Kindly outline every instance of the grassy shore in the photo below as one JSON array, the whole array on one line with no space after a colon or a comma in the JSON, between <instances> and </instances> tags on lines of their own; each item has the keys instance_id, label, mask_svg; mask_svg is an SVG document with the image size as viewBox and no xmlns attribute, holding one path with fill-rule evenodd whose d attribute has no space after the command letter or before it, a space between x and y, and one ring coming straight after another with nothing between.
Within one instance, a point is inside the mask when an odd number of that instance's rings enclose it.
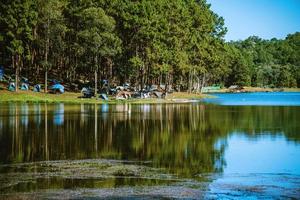
<instances>
[{"instance_id":1,"label":"grassy shore","mask_svg":"<svg viewBox=\"0 0 300 200\"><path fill-rule=\"evenodd\" d=\"M75 103L75 104L79 103L100 104L106 103L111 104L119 104L126 103L137 104L141 104L148 103L146 104L165 103L177 103L188 102L192 100L199 100L205 98L210 98L213 96L206 94L198 94L183 92L175 92L167 95L166 99L158 99L154 98L144 99L136 99L134 98L126 100L116 100L114 96L109 96L109 100L107 101L97 98L85 99L87 98L80 98L82 93L66 92L63 94L47 94L42 92L38 93L30 91L24 91L12 92L5 90L0 90L0 102L36 102L45 103L43 102L50 103ZM275 89L264 88L244 87L243 91L250 92L268 92L279 91ZM300 92L300 88L284 88L283 91L290 92ZM218 92L231 92L227 89L223 89Z\"/></svg>"},{"instance_id":2,"label":"grassy shore","mask_svg":"<svg viewBox=\"0 0 300 200\"><path fill-rule=\"evenodd\" d=\"M0 102L38 102L57 103L61 102L62 103L81 103L100 104L107 103L111 104L126 103L136 104L151 103L173 103L186 101L205 98L210 96L209 95L199 94L191 94L182 92L178 92L170 94L164 99L148 98L150 99L136 99L120 100L116 100L114 97L110 96L108 101L103 100L99 98L94 98L88 99L79 97L83 96L79 93L67 92L63 94L47 94L42 92L38 93L30 91L24 91L12 92L5 90L0 90Z\"/></svg>"}]
</instances>

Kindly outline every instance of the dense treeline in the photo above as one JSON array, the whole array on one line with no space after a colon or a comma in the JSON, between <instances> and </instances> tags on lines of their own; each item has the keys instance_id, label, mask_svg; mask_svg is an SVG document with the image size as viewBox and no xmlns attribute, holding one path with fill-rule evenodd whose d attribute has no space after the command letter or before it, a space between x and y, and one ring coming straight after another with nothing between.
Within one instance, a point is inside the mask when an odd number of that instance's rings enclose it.
<instances>
[{"instance_id":1,"label":"dense treeline","mask_svg":"<svg viewBox=\"0 0 300 200\"><path fill-rule=\"evenodd\" d=\"M1 0L0 7L0 64L17 76L26 76L34 83L47 82L48 77L59 79L71 83L77 80L96 80L95 85L105 78L112 84L121 84L128 82L140 87L152 84L161 84L177 86L181 89L199 91L203 85L219 84L228 86L232 84L275 87L295 87L300 85L300 33L291 34L284 40L263 40L257 37L251 37L243 41L225 43L224 38L226 31L223 18L210 11L210 5L204 0L175 0L171 1L163 0L60 0Z\"/></svg>"},{"instance_id":2,"label":"dense treeline","mask_svg":"<svg viewBox=\"0 0 300 200\"><path fill-rule=\"evenodd\" d=\"M233 65L231 69L233 73L230 74L227 80L227 84L235 83L241 85L249 85L263 87L300 87L300 33L298 32L288 36L283 40L272 39L270 40L264 40L254 36L250 37L243 41L231 42L229 43L232 53L238 64Z\"/></svg>"}]
</instances>

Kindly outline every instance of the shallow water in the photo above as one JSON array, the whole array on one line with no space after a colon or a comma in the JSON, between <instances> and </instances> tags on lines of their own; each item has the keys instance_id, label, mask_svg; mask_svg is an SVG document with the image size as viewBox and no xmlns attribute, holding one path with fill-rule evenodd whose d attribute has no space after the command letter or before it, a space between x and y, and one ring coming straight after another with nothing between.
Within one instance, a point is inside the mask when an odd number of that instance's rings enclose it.
<instances>
[{"instance_id":1,"label":"shallow water","mask_svg":"<svg viewBox=\"0 0 300 200\"><path fill-rule=\"evenodd\" d=\"M240 106L197 103L185 104L129 105L86 105L50 104L10 104L0 104L0 198L51 198L55 199L68 198L112 198L127 197L136 199L171 198L213 199L218 198L232 198L236 199L253 198L300 198L300 107L295 104L291 106ZM272 93L269 98L275 98Z\"/></svg>"}]
</instances>

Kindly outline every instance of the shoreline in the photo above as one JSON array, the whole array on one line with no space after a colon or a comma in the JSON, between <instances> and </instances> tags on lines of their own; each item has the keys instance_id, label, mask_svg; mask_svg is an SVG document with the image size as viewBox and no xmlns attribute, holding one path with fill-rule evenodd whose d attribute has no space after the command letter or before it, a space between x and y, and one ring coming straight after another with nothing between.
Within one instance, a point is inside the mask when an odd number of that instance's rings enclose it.
<instances>
[{"instance_id":1,"label":"shoreline","mask_svg":"<svg viewBox=\"0 0 300 200\"><path fill-rule=\"evenodd\" d=\"M205 94L222 93L244 93L261 92L300 92L300 88L269 88L251 87L243 87L242 89L232 90L228 88L223 88L219 90L215 90L210 92L205 93Z\"/></svg>"},{"instance_id":2,"label":"shoreline","mask_svg":"<svg viewBox=\"0 0 300 200\"><path fill-rule=\"evenodd\" d=\"M199 101L205 98L212 98L212 95L206 94L195 94L191 93L191 94L183 92L175 92L170 94L164 99L153 98L141 99L135 99L135 98L123 100L117 100L114 96L109 96L109 100L105 100L98 98L79 98L83 95L81 93L67 92L63 94L46 94L42 92L38 93L30 91L23 91L13 92L2 90L0 90L0 103L16 102L17 103L58 103L81 104L81 103L88 104L123 104L127 103L132 104L157 104L180 103L185 103Z\"/></svg>"},{"instance_id":3,"label":"shoreline","mask_svg":"<svg viewBox=\"0 0 300 200\"><path fill-rule=\"evenodd\" d=\"M279 91L279 89L261 88L244 87L244 90L235 91L231 91L227 88L216 91L199 94L183 92L177 92L171 93L164 99L154 98L140 99L134 98L122 100L118 100L113 96L109 96L109 100L105 100L98 98L79 98L83 95L80 93L70 92L66 92L63 94L46 94L42 92L38 93L31 91L23 91L19 90L17 93L5 90L0 90L0 103L16 102L17 103L57 103L80 104L127 104L159 104L182 103L190 103L200 101L206 98L215 98L213 94L224 93L243 93L266 92L300 92L300 88L284 88Z\"/></svg>"}]
</instances>

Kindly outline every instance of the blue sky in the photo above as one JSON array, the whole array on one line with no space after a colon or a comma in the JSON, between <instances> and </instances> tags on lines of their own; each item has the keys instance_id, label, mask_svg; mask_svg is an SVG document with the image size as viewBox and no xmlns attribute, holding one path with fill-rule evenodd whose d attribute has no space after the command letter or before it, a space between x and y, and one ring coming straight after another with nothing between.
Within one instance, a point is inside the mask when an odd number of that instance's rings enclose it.
<instances>
[{"instance_id":1,"label":"blue sky","mask_svg":"<svg viewBox=\"0 0 300 200\"><path fill-rule=\"evenodd\" d=\"M244 39L250 36L255 35L265 39L270 39L275 37L281 39L286 37L286 35L291 33L300 32L300 0L207 0L207 2L211 4L211 9L220 16L222 16L225 20L225 26L229 29L225 37L226 41Z\"/></svg>"}]
</instances>

